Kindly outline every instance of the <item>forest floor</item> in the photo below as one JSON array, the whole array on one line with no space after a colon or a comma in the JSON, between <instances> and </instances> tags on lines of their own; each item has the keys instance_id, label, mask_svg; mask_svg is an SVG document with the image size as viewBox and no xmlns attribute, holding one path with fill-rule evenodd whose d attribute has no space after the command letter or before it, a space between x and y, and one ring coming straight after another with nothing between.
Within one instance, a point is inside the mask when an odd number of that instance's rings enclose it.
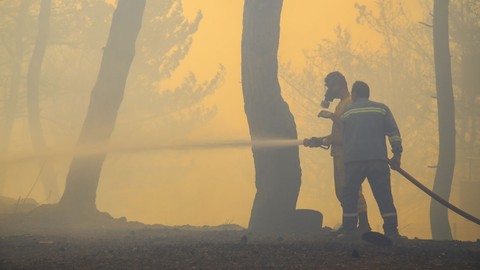
<instances>
[{"instance_id":1,"label":"forest floor","mask_svg":"<svg viewBox=\"0 0 480 270\"><path fill-rule=\"evenodd\" d=\"M29 231L24 229L16 231L5 227L5 219L0 219L0 269L480 269L480 242L438 241L414 239L397 242L392 246L380 247L360 240L356 241L338 240L325 230L315 234L255 235L236 225L224 225L216 227L167 227L159 225L146 225L121 221L125 225L119 226L102 226L95 228L78 228L69 230L53 229L36 229L32 223Z\"/></svg>"}]
</instances>

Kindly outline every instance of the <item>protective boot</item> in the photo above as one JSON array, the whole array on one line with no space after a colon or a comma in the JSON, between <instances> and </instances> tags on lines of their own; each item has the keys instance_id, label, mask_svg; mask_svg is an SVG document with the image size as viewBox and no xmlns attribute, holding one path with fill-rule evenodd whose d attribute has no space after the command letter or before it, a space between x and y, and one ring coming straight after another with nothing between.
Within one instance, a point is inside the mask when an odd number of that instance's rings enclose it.
<instances>
[{"instance_id":1,"label":"protective boot","mask_svg":"<svg viewBox=\"0 0 480 270\"><path fill-rule=\"evenodd\" d=\"M362 234L366 232L370 232L371 230L368 219L368 215L366 211L365 212L361 212L359 213L358 228L359 233Z\"/></svg>"}]
</instances>

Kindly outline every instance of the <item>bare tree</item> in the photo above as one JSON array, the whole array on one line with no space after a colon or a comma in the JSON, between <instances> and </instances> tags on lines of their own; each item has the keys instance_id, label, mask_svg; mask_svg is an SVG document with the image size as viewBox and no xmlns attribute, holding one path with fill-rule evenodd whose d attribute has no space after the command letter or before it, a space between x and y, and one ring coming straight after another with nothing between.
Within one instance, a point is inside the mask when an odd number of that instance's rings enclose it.
<instances>
[{"instance_id":1,"label":"bare tree","mask_svg":"<svg viewBox=\"0 0 480 270\"><path fill-rule=\"evenodd\" d=\"M450 195L455 163L455 111L452 82L448 24L448 8L449 2L444 0L434 0L433 30L435 69L438 109L439 149L439 158L433 187L433 191L448 201ZM430 209L430 220L431 224L432 238L438 240L442 239L451 240L452 236L450 226L448 219L448 209L432 199Z\"/></svg>"},{"instance_id":2,"label":"bare tree","mask_svg":"<svg viewBox=\"0 0 480 270\"><path fill-rule=\"evenodd\" d=\"M8 52L8 56L11 60L10 70L11 76L8 81L10 84L3 87L8 90L3 98L3 104L1 104L0 110L3 114L3 120L0 126L0 157L2 158L6 157L10 143L12 130L17 114L21 81L22 67L24 58L24 36L28 11L32 1L30 0L22 0L18 8L18 12L14 27L16 28L11 31L14 33L14 42L10 44L3 43L2 51ZM6 167L4 163L0 163L0 195L4 188ZM5 30L9 30L5 27L6 22L2 20L4 24ZM3 4L9 4L6 0ZM3 17L7 18L8 16Z\"/></svg>"},{"instance_id":3,"label":"bare tree","mask_svg":"<svg viewBox=\"0 0 480 270\"><path fill-rule=\"evenodd\" d=\"M297 135L295 122L286 102L282 99L278 77L278 62L277 57L279 42L280 18L283 2L282 0L245 0L243 20L242 53L242 83L246 114L252 140L273 139L297 139ZM249 229L262 232L296 230L298 224L294 224L296 205L301 182L301 172L298 146L270 149L252 147L255 166L257 190L254 201L249 224ZM321 225L321 214L317 214L318 229Z\"/></svg>"},{"instance_id":4,"label":"bare tree","mask_svg":"<svg viewBox=\"0 0 480 270\"><path fill-rule=\"evenodd\" d=\"M51 7L51 0L42 0L39 16L39 30L35 46L30 63L27 75L27 92L28 116L30 131L32 142L38 157L38 161L41 167L40 180L44 187L45 193L49 202L53 202L59 199L59 195L55 172L52 161L47 157L48 149L44 135L40 117L40 107L39 92L40 76L47 43L50 23L49 23Z\"/></svg>"},{"instance_id":5,"label":"bare tree","mask_svg":"<svg viewBox=\"0 0 480 270\"><path fill-rule=\"evenodd\" d=\"M43 52L34 40L46 39L46 35L37 35L37 15L41 1L35 4L35 8L30 8L32 1L1 1L0 18L0 36L13 37L1 40L0 55L7 60L0 64L0 87L5 90L0 96L0 148L0 155L7 154L7 141L13 140L16 144L26 148L30 147L29 134L36 153L49 151L46 147L52 147L53 165L59 168L68 168L67 159L56 158L64 155L62 148L75 144L87 110L89 89L83 85L92 83L101 51L115 7L102 1L73 0L69 1L52 1L48 40L48 49L42 62ZM110 139L115 144L117 139L123 142L137 142L143 139L142 135L155 133L156 137L169 138L178 133L187 134L195 128L213 118L216 112L215 106L203 104L204 98L213 93L222 81L225 71L222 66L210 80L202 82L191 71L176 88L166 89L162 85L176 70L189 51L202 16L200 10L191 22L184 17L181 0L152 1L145 7L144 22L149 27L143 28L137 39L135 61L129 71L129 77L125 93L115 126L115 131ZM51 180L56 175L49 173L51 166L42 158L39 184L44 176ZM50 204L58 199L52 187L46 187L46 196ZM26 130L20 125L13 126L15 119L28 120L30 130ZM25 67L31 64L29 74L28 93L25 92ZM4 181L31 181L31 178L17 178ZM0 191L3 174L9 166L0 170ZM32 62L25 61L32 52ZM18 166L30 165L18 162ZM12 137L9 130L16 133ZM45 146L39 146L43 140ZM10 151L19 151L18 147ZM128 132L133 129L139 132Z\"/></svg>"},{"instance_id":6,"label":"bare tree","mask_svg":"<svg viewBox=\"0 0 480 270\"><path fill-rule=\"evenodd\" d=\"M106 147L114 127L118 110L122 101L129 70L135 54L135 42L140 29L146 0L133 1L119 0L117 7L113 16L109 37L105 48L101 65L97 80L91 94L90 104L77 146L77 150ZM106 154L101 151L91 155L77 155L73 158L67 178L64 194L59 204L62 208L72 211L76 210L82 213L96 213L96 195L100 174Z\"/></svg>"}]
</instances>

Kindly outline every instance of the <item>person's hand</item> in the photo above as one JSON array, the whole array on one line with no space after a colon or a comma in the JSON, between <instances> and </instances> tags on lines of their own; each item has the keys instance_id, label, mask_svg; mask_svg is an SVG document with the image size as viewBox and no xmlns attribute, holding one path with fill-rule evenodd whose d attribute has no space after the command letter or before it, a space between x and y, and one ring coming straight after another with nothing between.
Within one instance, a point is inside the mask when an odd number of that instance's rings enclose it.
<instances>
[{"instance_id":1,"label":"person's hand","mask_svg":"<svg viewBox=\"0 0 480 270\"><path fill-rule=\"evenodd\" d=\"M322 137L321 144L325 146L330 146L331 144L331 139L328 137L324 137L323 139Z\"/></svg>"},{"instance_id":2,"label":"person's hand","mask_svg":"<svg viewBox=\"0 0 480 270\"><path fill-rule=\"evenodd\" d=\"M320 147L322 144L324 138L322 137L313 137L311 138L307 138L303 140L303 145L306 147Z\"/></svg>"},{"instance_id":3,"label":"person's hand","mask_svg":"<svg viewBox=\"0 0 480 270\"><path fill-rule=\"evenodd\" d=\"M323 118L332 119L332 118L334 114L332 112L325 110L323 110L319 112L318 116L319 118Z\"/></svg>"},{"instance_id":4,"label":"person's hand","mask_svg":"<svg viewBox=\"0 0 480 270\"><path fill-rule=\"evenodd\" d=\"M391 169L396 170L398 170L401 166L401 156L399 155L393 155L393 156L390 160L390 165Z\"/></svg>"},{"instance_id":5,"label":"person's hand","mask_svg":"<svg viewBox=\"0 0 480 270\"><path fill-rule=\"evenodd\" d=\"M310 147L311 139L307 138L306 137L303 141L303 146L308 147Z\"/></svg>"}]
</instances>

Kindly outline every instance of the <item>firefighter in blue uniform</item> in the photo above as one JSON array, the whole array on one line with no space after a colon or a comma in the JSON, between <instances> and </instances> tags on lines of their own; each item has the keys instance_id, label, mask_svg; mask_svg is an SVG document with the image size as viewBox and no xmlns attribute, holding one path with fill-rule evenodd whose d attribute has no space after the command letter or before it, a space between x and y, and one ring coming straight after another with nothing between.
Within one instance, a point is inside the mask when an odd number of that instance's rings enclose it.
<instances>
[{"instance_id":1,"label":"firefighter in blue uniform","mask_svg":"<svg viewBox=\"0 0 480 270\"><path fill-rule=\"evenodd\" d=\"M401 163L402 145L399 129L389 108L383 104L369 100L369 86L360 80L352 85L352 103L346 107L341 117L343 128L345 172L346 184L342 193L343 223L344 235L353 235L358 218L357 207L359 190L363 181L367 178L384 221L383 227L385 235L391 238L404 238L399 235L397 213L391 192L390 169L388 163L386 137L388 137L393 155L390 161L392 169L399 168Z\"/></svg>"}]
</instances>

